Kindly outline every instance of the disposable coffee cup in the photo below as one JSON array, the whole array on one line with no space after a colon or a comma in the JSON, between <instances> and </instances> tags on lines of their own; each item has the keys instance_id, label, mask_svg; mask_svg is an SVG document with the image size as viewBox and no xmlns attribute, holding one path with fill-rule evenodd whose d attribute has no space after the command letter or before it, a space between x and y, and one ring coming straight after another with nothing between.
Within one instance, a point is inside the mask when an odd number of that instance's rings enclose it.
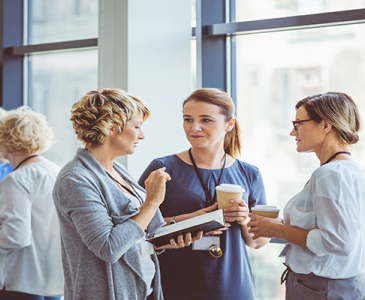
<instances>
[{"instance_id":1,"label":"disposable coffee cup","mask_svg":"<svg viewBox=\"0 0 365 300\"><path fill-rule=\"evenodd\" d=\"M256 205L256 206L252 208L252 213L254 213L261 216L269 218L276 218L279 216L280 208L279 210L276 206L268 205Z\"/></svg>"},{"instance_id":2,"label":"disposable coffee cup","mask_svg":"<svg viewBox=\"0 0 365 300\"><path fill-rule=\"evenodd\" d=\"M217 199L218 205L218 209L223 209L227 207L238 206L238 204L236 204L230 203L230 200L235 199L242 199L242 197L244 190L240 185L230 184L220 184L220 185L216 187Z\"/></svg>"}]
</instances>

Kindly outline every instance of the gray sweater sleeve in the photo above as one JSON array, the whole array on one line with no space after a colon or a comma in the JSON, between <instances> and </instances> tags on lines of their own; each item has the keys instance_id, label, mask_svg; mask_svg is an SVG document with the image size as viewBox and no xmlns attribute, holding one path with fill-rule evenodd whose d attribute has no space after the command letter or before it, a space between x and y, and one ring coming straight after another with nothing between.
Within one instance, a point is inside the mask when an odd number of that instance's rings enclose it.
<instances>
[{"instance_id":1,"label":"gray sweater sleeve","mask_svg":"<svg viewBox=\"0 0 365 300\"><path fill-rule=\"evenodd\" d=\"M138 240L144 236L144 232L137 223L130 218L132 215L123 219L115 220L110 216L99 185L94 178L80 175L73 174L73 176L66 176L60 179L55 190L55 196L60 206L61 210L74 225L83 242L87 247L91 251L98 257L103 260L110 263L114 263L135 244ZM69 232L69 234L74 234L74 232Z\"/></svg>"}]
</instances>

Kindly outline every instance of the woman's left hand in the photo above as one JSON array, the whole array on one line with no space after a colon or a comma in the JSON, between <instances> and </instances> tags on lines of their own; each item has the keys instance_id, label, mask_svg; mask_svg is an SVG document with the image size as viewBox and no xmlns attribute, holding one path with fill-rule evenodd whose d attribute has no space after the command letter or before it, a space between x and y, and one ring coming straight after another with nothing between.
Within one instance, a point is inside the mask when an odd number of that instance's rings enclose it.
<instances>
[{"instance_id":1,"label":"woman's left hand","mask_svg":"<svg viewBox=\"0 0 365 300\"><path fill-rule=\"evenodd\" d=\"M250 227L248 231L249 233L253 234L253 238L254 240L261 237L272 238L276 237L274 233L276 226L284 225L283 219L279 218L268 218L252 213L248 216L252 219L248 222L247 226Z\"/></svg>"},{"instance_id":2,"label":"woman's left hand","mask_svg":"<svg viewBox=\"0 0 365 300\"><path fill-rule=\"evenodd\" d=\"M186 233L185 236L185 240L183 235L179 235L177 239L177 241L176 242L174 238L170 239L170 244L165 245L154 249L157 250L155 251L166 249L176 249L183 248L189 246L194 242L202 238L203 232L204 231L200 231L196 236L192 238L191 233Z\"/></svg>"},{"instance_id":3,"label":"woman's left hand","mask_svg":"<svg viewBox=\"0 0 365 300\"><path fill-rule=\"evenodd\" d=\"M241 225L245 225L248 221L248 217L249 211L247 203L242 199L235 199L230 201L231 204L238 204L238 206L236 206L228 207L224 208L224 213L225 221L228 222L232 222L236 221L237 224Z\"/></svg>"}]
</instances>

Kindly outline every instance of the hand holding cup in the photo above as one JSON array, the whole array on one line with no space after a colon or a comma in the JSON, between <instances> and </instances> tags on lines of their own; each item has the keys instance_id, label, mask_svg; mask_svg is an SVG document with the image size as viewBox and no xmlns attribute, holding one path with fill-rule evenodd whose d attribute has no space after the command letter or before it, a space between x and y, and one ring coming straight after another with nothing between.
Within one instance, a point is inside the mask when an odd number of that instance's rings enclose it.
<instances>
[{"instance_id":1,"label":"hand holding cup","mask_svg":"<svg viewBox=\"0 0 365 300\"><path fill-rule=\"evenodd\" d=\"M257 205L254 207L252 207L252 213L265 217L270 218L276 218L279 216L280 208L279 210L276 206L270 205Z\"/></svg>"},{"instance_id":2,"label":"hand holding cup","mask_svg":"<svg viewBox=\"0 0 365 300\"><path fill-rule=\"evenodd\" d=\"M250 228L248 232L253 234L253 238L254 240L260 237L272 238L275 237L274 231L276 226L284 224L283 220L278 217L280 210L276 206L264 205L257 205L252 208L252 213L249 214L250 220L247 225Z\"/></svg>"},{"instance_id":3,"label":"hand holding cup","mask_svg":"<svg viewBox=\"0 0 365 300\"><path fill-rule=\"evenodd\" d=\"M218 209L223 209L227 207L238 206L239 206L239 204L235 202L230 202L230 200L237 199L242 199L242 197L244 190L241 186L232 184L220 184L220 185L216 187Z\"/></svg>"}]
</instances>

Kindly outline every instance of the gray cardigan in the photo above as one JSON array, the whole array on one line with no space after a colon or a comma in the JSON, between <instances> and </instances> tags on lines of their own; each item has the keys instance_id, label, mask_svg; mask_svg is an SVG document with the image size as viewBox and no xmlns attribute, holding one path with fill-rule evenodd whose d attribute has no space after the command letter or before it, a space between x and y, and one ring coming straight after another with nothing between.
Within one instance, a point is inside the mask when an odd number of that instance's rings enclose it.
<instances>
[{"instance_id":1,"label":"gray cardigan","mask_svg":"<svg viewBox=\"0 0 365 300\"><path fill-rule=\"evenodd\" d=\"M106 300L145 300L147 293L147 284L143 281L140 262L135 244L146 233L130 218L139 213L139 209L131 206L130 201L115 185L92 155L85 149L79 147L75 157L59 172L53 193L54 200L60 223L61 236L62 256L65 279L65 289L64 294L65 300L89 299ZM160 281L160 272L157 258L155 253L152 257L156 267L156 274L152 284L153 288L152 300L159 300L163 299ZM159 209L146 230L152 235L156 229L165 224ZM134 184L136 188L144 191L130 176L120 164L114 162L114 167Z\"/></svg>"}]
</instances>

